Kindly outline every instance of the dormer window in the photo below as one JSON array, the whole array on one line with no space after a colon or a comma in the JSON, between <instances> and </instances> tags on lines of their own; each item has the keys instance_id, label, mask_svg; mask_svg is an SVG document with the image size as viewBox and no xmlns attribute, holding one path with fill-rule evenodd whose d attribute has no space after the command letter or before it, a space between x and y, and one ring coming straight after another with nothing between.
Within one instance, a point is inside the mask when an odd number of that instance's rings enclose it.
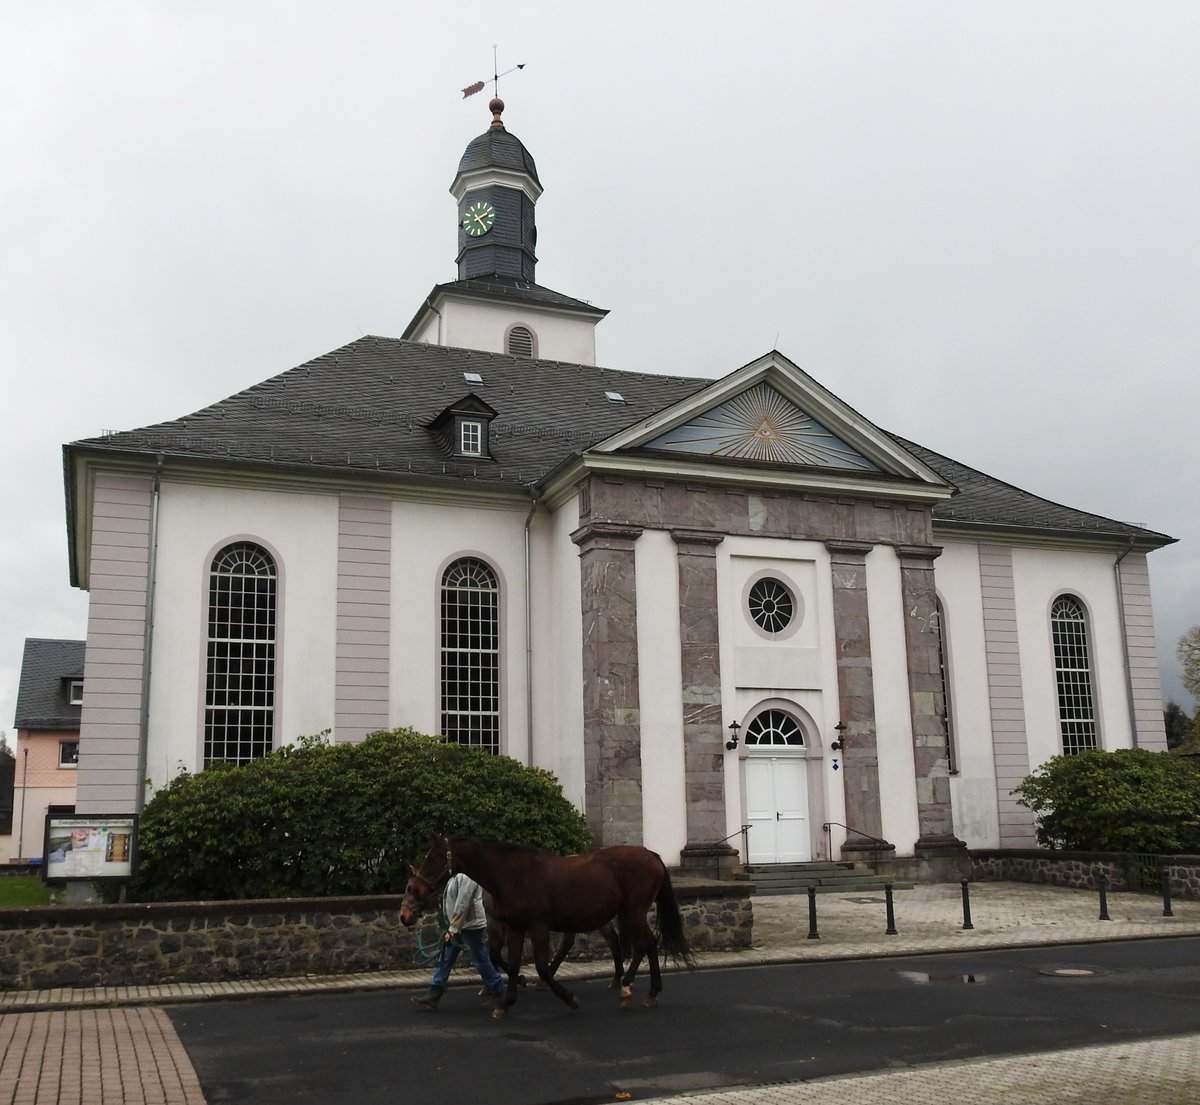
<instances>
[{"instance_id":1,"label":"dormer window","mask_svg":"<svg viewBox=\"0 0 1200 1105\"><path fill-rule=\"evenodd\" d=\"M490 459L489 427L497 412L474 393L468 394L442 411L428 428L440 438L442 445L452 456L473 459Z\"/></svg>"},{"instance_id":2,"label":"dormer window","mask_svg":"<svg viewBox=\"0 0 1200 1105\"><path fill-rule=\"evenodd\" d=\"M459 452L465 456L481 456L483 452L483 422L472 419L464 419L459 422Z\"/></svg>"},{"instance_id":3,"label":"dormer window","mask_svg":"<svg viewBox=\"0 0 1200 1105\"><path fill-rule=\"evenodd\" d=\"M69 695L68 700L70 705L81 705L83 701L83 680L71 680L69 683Z\"/></svg>"}]
</instances>

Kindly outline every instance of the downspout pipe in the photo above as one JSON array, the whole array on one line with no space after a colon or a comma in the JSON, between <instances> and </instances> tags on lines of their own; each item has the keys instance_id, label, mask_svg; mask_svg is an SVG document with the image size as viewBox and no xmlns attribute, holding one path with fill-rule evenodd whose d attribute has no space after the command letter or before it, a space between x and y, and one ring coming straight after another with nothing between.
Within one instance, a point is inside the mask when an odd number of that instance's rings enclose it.
<instances>
[{"instance_id":1,"label":"downspout pipe","mask_svg":"<svg viewBox=\"0 0 1200 1105\"><path fill-rule=\"evenodd\" d=\"M527 745L526 762L527 766L534 766L533 745L533 652L532 629L532 579L531 556L531 526L541 494L541 489L535 485L530 485L529 489L531 505L524 524L524 567L526 656L525 661Z\"/></svg>"},{"instance_id":2,"label":"downspout pipe","mask_svg":"<svg viewBox=\"0 0 1200 1105\"><path fill-rule=\"evenodd\" d=\"M1117 557L1113 566L1117 600L1127 703L1132 743L1132 747L1136 748L1140 746L1138 730L1135 715L1135 703L1129 653L1129 647L1121 571L1122 561L1133 551L1136 538L1130 537L1128 546Z\"/></svg>"},{"instance_id":3,"label":"downspout pipe","mask_svg":"<svg viewBox=\"0 0 1200 1105\"><path fill-rule=\"evenodd\" d=\"M135 812L140 814L145 806L148 762L148 744L153 635L155 615L155 598L161 476L165 458L161 453L156 456L156 466L153 479L148 550L147 587L145 609L144 648L141 683L142 695L139 723L137 771L135 797Z\"/></svg>"},{"instance_id":4,"label":"downspout pipe","mask_svg":"<svg viewBox=\"0 0 1200 1105\"><path fill-rule=\"evenodd\" d=\"M432 295L426 299L426 305L437 317L437 339L436 344L440 347L443 343L443 316L441 311L434 306Z\"/></svg>"}]
</instances>

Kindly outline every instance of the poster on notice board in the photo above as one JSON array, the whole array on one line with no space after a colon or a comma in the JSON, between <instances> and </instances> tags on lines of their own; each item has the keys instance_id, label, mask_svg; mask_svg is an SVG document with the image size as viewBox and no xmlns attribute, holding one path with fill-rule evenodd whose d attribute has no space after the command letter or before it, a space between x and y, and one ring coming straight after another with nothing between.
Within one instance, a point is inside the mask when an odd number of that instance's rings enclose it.
<instances>
[{"instance_id":1,"label":"poster on notice board","mask_svg":"<svg viewBox=\"0 0 1200 1105\"><path fill-rule=\"evenodd\" d=\"M137 817L133 814L99 815L72 815L48 814L46 820L43 877L46 882L68 879L130 879L133 870Z\"/></svg>"}]
</instances>

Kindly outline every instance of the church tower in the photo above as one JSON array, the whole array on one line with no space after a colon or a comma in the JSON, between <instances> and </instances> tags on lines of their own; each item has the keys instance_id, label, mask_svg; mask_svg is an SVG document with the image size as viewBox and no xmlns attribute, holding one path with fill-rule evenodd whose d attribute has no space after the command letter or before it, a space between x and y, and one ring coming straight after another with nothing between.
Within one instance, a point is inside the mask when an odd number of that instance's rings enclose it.
<instances>
[{"instance_id":1,"label":"church tower","mask_svg":"<svg viewBox=\"0 0 1200 1105\"><path fill-rule=\"evenodd\" d=\"M495 97L488 106L494 114L490 128L467 145L450 190L458 204L459 218L457 267L459 279L506 277L532 284L535 280L536 244L535 204L542 191L533 159L519 139L507 132L502 121L503 101Z\"/></svg>"},{"instance_id":2,"label":"church tower","mask_svg":"<svg viewBox=\"0 0 1200 1105\"><path fill-rule=\"evenodd\" d=\"M401 336L407 340L586 365L595 365L595 328L608 312L538 284L535 280L537 231L534 210L542 189L534 160L522 142L503 125L504 101L494 97L488 106L493 115L489 128L467 145L450 188L457 205L457 280L436 285Z\"/></svg>"}]
</instances>

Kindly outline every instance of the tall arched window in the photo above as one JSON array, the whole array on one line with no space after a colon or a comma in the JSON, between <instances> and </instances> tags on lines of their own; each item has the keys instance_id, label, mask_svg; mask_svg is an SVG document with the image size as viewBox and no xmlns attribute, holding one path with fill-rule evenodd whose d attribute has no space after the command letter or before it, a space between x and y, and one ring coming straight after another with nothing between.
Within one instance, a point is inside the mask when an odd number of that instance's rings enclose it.
<instances>
[{"instance_id":1,"label":"tall arched window","mask_svg":"<svg viewBox=\"0 0 1200 1105\"><path fill-rule=\"evenodd\" d=\"M1086 619L1082 602L1072 595L1062 595L1054 601L1051 610L1051 626L1055 665L1061 737L1064 755L1098 747Z\"/></svg>"},{"instance_id":2,"label":"tall arched window","mask_svg":"<svg viewBox=\"0 0 1200 1105\"><path fill-rule=\"evenodd\" d=\"M265 549L244 541L223 548L212 561L209 586L204 765L221 759L243 764L270 751L274 746L274 714L277 576L275 563Z\"/></svg>"},{"instance_id":3,"label":"tall arched window","mask_svg":"<svg viewBox=\"0 0 1200 1105\"><path fill-rule=\"evenodd\" d=\"M945 731L947 766L949 773L954 774L959 771L957 759L955 737L953 725L951 687L946 640L947 631L943 606L940 598L935 598L936 627L940 684L942 692L942 715Z\"/></svg>"},{"instance_id":4,"label":"tall arched window","mask_svg":"<svg viewBox=\"0 0 1200 1105\"><path fill-rule=\"evenodd\" d=\"M482 747L493 753L499 753L500 720L499 703L499 594L496 575L486 563L474 558L463 558L451 564L443 575L441 590L441 731L446 737L459 743Z\"/></svg>"}]
</instances>

